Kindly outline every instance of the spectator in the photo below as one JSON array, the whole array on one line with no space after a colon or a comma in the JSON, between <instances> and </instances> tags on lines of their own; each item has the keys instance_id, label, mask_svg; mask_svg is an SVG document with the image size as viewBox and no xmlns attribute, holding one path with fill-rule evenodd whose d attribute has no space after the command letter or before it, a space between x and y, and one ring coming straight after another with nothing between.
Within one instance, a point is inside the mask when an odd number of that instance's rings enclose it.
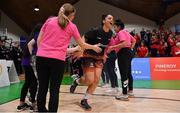
<instances>
[{"instance_id":1,"label":"spectator","mask_svg":"<svg viewBox=\"0 0 180 113\"><path fill-rule=\"evenodd\" d=\"M175 57L180 57L180 42L177 42L175 46L172 47L172 56Z\"/></svg>"},{"instance_id":2,"label":"spectator","mask_svg":"<svg viewBox=\"0 0 180 113\"><path fill-rule=\"evenodd\" d=\"M141 57L146 57L148 54L148 48L145 46L143 41L142 40L140 47L137 48L137 56L143 58Z\"/></svg>"}]
</instances>

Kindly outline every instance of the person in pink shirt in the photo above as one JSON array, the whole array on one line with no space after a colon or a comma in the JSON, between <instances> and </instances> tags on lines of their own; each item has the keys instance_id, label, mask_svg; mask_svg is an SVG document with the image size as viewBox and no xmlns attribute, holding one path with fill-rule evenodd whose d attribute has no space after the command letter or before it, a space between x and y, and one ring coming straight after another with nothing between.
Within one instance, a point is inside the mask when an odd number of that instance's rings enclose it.
<instances>
[{"instance_id":1,"label":"person in pink shirt","mask_svg":"<svg viewBox=\"0 0 180 113\"><path fill-rule=\"evenodd\" d=\"M113 40L115 41L111 41L109 45L110 45L107 52L109 53L110 51L115 50L117 53L118 62L118 66L120 71L122 86L122 94L118 94L115 98L119 100L129 100L128 98L129 96L133 96L133 78L131 74L131 61L133 57L132 49L134 48L136 41L134 37L129 34L129 32L124 29L124 24L120 19L116 19L114 25L114 29L116 32L117 33L115 38Z\"/></svg>"},{"instance_id":2,"label":"person in pink shirt","mask_svg":"<svg viewBox=\"0 0 180 113\"><path fill-rule=\"evenodd\" d=\"M67 3L63 5L60 9L57 17L52 17L46 20L42 27L39 35L37 40L38 48L37 55L36 53L37 59L36 64L37 72L39 83L39 88L37 98L37 103L38 111L41 112L57 112L59 101L59 90L63 76L64 72L65 63L65 59L67 51L68 45L70 42L71 37L75 37L74 38L79 45L84 49L91 49L97 52L99 52L102 50L96 45L91 45L84 42L81 38L77 28L75 24L71 23L74 18L76 10L75 9L71 4ZM48 89L48 85L50 88L50 93L48 109L47 111L46 106L46 97Z\"/></svg>"}]
</instances>

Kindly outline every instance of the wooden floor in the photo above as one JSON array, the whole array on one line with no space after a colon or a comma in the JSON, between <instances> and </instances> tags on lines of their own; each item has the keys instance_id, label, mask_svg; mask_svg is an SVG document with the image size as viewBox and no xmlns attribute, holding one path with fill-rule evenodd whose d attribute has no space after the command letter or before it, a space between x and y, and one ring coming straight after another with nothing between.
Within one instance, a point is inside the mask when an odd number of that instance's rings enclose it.
<instances>
[{"instance_id":1,"label":"wooden floor","mask_svg":"<svg viewBox=\"0 0 180 113\"><path fill-rule=\"evenodd\" d=\"M180 90L169 90L149 89L136 89L134 90L135 96L134 98L130 98L130 100L128 101L123 101L115 100L114 96L111 94L104 93L106 92L104 91L108 89L98 87L95 93L91 98L89 101L89 103L92 107L93 108L91 112L96 113L110 112L125 113L135 113L133 112L140 113L180 113ZM69 86L61 86L60 101L58 112L64 113L85 112L84 110L80 108L79 103L79 102L82 97L83 92L85 92L86 88L85 86L79 86L77 89L75 94L70 94L69 91ZM0 106L0 112L16 112L16 107L19 103L19 100L17 100L1 105ZM28 110L27 110L23 112L28 112Z\"/></svg>"}]
</instances>

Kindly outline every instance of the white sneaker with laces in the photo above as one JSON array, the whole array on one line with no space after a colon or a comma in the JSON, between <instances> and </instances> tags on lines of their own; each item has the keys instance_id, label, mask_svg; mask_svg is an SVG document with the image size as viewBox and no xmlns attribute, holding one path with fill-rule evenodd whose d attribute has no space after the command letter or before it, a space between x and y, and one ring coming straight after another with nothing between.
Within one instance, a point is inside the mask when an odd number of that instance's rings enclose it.
<instances>
[{"instance_id":1,"label":"white sneaker with laces","mask_svg":"<svg viewBox=\"0 0 180 113\"><path fill-rule=\"evenodd\" d=\"M129 101L128 94L119 94L121 95L117 95L114 97L118 100L127 101Z\"/></svg>"}]
</instances>

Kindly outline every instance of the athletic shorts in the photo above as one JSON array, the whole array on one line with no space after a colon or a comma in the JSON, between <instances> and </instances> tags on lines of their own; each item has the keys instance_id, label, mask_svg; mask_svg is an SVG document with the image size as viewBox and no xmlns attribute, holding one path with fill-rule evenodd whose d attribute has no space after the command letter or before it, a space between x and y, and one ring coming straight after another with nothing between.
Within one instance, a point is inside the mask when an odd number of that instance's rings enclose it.
<instances>
[{"instance_id":1,"label":"athletic shorts","mask_svg":"<svg viewBox=\"0 0 180 113\"><path fill-rule=\"evenodd\" d=\"M103 59L97 59L85 57L81 58L82 63L82 67L97 67L102 68L103 66Z\"/></svg>"}]
</instances>

